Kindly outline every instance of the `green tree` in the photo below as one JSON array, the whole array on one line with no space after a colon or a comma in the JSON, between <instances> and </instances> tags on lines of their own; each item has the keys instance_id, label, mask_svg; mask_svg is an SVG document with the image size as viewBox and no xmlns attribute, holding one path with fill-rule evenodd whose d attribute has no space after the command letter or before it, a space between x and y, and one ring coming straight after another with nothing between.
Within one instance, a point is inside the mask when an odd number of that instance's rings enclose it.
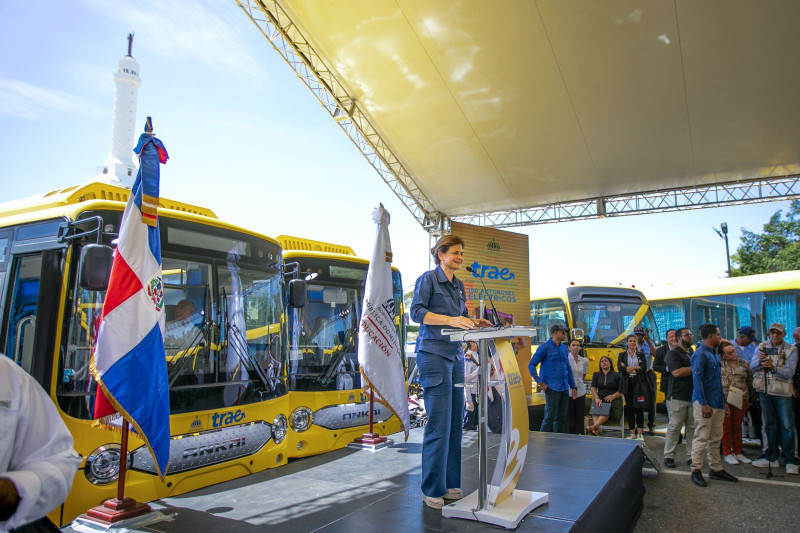
<instances>
[{"instance_id":1,"label":"green tree","mask_svg":"<svg viewBox=\"0 0 800 533\"><path fill-rule=\"evenodd\" d=\"M768 223L764 225L762 233L751 232L743 228L741 244L731 258L733 263L732 270L732 276L740 276L767 273L800 269L800 200L793 200L788 211L785 215L779 210L773 214Z\"/></svg>"}]
</instances>

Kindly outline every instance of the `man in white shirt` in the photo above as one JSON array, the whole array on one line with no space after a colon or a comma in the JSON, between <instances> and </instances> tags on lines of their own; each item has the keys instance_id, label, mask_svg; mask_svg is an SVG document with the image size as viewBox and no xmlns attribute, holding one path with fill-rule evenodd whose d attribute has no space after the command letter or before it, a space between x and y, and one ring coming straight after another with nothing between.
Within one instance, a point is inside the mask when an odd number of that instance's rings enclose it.
<instances>
[{"instance_id":1,"label":"man in white shirt","mask_svg":"<svg viewBox=\"0 0 800 533\"><path fill-rule=\"evenodd\" d=\"M73 479L81 460L73 448L73 439L59 415L51 399L35 380L4 354L0 354L0 456L0 531L11 530L40 519L64 502L72 486Z\"/></svg>"}]
</instances>

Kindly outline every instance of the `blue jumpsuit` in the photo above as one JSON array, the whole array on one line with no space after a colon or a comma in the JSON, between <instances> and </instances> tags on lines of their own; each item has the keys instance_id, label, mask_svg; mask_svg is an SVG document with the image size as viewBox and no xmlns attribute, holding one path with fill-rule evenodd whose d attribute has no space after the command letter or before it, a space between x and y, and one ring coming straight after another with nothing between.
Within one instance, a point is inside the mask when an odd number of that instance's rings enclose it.
<instances>
[{"instance_id":1,"label":"blue jumpsuit","mask_svg":"<svg viewBox=\"0 0 800 533\"><path fill-rule=\"evenodd\" d=\"M442 497L449 488L461 488L461 446L464 398L462 389L453 386L464 383L463 353L459 342L453 342L440 334L444 326L423 325L423 318L429 312L450 316L469 316L465 305L466 297L463 283L454 276L452 282L448 280L441 267L437 266L434 270L425 273L416 280L415 294L410 310L412 320L421 324L416 346L417 361L428 419L425 429L422 452L422 493L429 497Z\"/></svg>"}]
</instances>

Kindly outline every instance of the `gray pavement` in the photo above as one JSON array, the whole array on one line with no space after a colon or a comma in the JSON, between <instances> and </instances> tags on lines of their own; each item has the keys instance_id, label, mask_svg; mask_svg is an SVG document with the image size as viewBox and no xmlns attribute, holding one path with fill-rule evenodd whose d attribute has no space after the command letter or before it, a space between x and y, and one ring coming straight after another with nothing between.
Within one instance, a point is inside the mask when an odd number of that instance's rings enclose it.
<instances>
[{"instance_id":1,"label":"gray pavement","mask_svg":"<svg viewBox=\"0 0 800 533\"><path fill-rule=\"evenodd\" d=\"M645 443L661 463L662 471L659 475L647 467L643 472L646 491L643 511L635 529L637 533L653 532L717 531L726 533L752 531L793 532L800 531L800 475L787 475L783 467L772 470L776 477L768 480L765 475L768 470L746 465L730 465L723 463L726 470L741 480L737 483L708 480L708 465L703 471L708 487L700 488L690 482L691 467L686 465L684 444L679 445L676 455L676 469L663 468L664 436L645 436ZM759 446L745 446L743 452L751 459L757 458L761 453ZM666 425L666 417L658 416L657 425L663 430Z\"/></svg>"}]
</instances>

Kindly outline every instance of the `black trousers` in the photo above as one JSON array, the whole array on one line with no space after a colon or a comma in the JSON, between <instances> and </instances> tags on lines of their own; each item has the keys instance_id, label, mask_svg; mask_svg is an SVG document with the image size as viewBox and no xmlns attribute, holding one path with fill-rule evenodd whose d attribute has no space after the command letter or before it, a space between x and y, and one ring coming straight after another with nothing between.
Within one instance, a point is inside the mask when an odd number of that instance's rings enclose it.
<instances>
[{"instance_id":1,"label":"black trousers","mask_svg":"<svg viewBox=\"0 0 800 533\"><path fill-rule=\"evenodd\" d=\"M568 409L568 430L569 434L584 435L585 396L578 396L578 398L573 400L570 395Z\"/></svg>"},{"instance_id":2,"label":"black trousers","mask_svg":"<svg viewBox=\"0 0 800 533\"><path fill-rule=\"evenodd\" d=\"M646 373L647 380L649 384L649 393L650 391L648 406L648 426L651 430L655 426L656 410L656 381L657 379L654 371L651 370Z\"/></svg>"},{"instance_id":3,"label":"black trousers","mask_svg":"<svg viewBox=\"0 0 800 533\"><path fill-rule=\"evenodd\" d=\"M471 394L472 401L474 405L473 411L466 411L465 419L463 429L468 430L473 430L477 429L478 421L478 416L479 410L476 394Z\"/></svg>"},{"instance_id":4,"label":"black trousers","mask_svg":"<svg viewBox=\"0 0 800 533\"><path fill-rule=\"evenodd\" d=\"M757 392L756 394L749 394L749 400L748 413L752 419L753 425L757 433L757 439L761 442L763 448L763 422L759 396ZM749 438L753 438L752 434Z\"/></svg>"},{"instance_id":5,"label":"black trousers","mask_svg":"<svg viewBox=\"0 0 800 533\"><path fill-rule=\"evenodd\" d=\"M625 395L625 413L629 429L632 431L637 428L644 428L644 409L640 408L635 408L636 392L636 379L629 379L628 386L628 391Z\"/></svg>"}]
</instances>

